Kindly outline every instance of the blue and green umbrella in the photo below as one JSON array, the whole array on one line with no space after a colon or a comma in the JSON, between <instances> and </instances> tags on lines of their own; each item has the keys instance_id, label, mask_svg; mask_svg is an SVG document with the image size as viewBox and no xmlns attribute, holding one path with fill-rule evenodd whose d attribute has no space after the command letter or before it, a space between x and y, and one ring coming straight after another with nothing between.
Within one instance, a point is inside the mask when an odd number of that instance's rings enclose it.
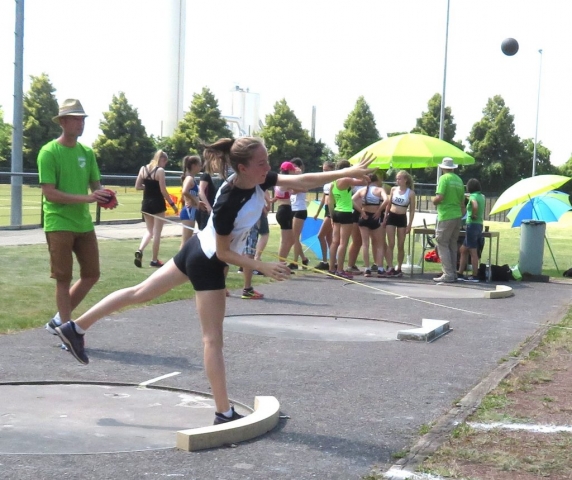
<instances>
[{"instance_id":1,"label":"blue and green umbrella","mask_svg":"<svg viewBox=\"0 0 572 480\"><path fill-rule=\"evenodd\" d=\"M561 217L568 211L572 210L572 205L570 201L570 195L559 191L549 191L512 207L507 216L511 222L511 228L520 227L523 220L535 220L547 222L558 222Z\"/></svg>"}]
</instances>

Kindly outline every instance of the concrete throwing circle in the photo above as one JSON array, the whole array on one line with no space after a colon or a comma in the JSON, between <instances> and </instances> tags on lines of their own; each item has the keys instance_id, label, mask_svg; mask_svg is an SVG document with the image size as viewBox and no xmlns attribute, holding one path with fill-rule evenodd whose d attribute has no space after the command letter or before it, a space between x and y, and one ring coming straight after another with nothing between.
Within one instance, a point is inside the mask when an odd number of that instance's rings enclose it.
<instances>
[{"instance_id":1,"label":"concrete throwing circle","mask_svg":"<svg viewBox=\"0 0 572 480\"><path fill-rule=\"evenodd\" d=\"M364 282L367 287L359 285L355 283L345 283L343 287L362 292L366 291L372 294L399 297L399 296L421 298L465 299L484 298L484 292L491 290L491 288L483 288L477 284L469 287L465 284L453 283L455 284L438 284L403 282Z\"/></svg>"},{"instance_id":2,"label":"concrete throwing circle","mask_svg":"<svg viewBox=\"0 0 572 480\"><path fill-rule=\"evenodd\" d=\"M190 391L149 388L139 388L134 385L64 383L0 384L0 454L85 454L141 451L176 448L176 431L212 425L215 409L213 400L209 395ZM245 415L252 413L246 407L235 404L236 410Z\"/></svg>"},{"instance_id":3,"label":"concrete throwing circle","mask_svg":"<svg viewBox=\"0 0 572 480\"><path fill-rule=\"evenodd\" d=\"M398 331L411 327L418 327L418 325L391 322L383 320L337 317L313 315L250 314L225 317L225 331L278 338L320 341L353 342L374 342L396 340Z\"/></svg>"}]
</instances>

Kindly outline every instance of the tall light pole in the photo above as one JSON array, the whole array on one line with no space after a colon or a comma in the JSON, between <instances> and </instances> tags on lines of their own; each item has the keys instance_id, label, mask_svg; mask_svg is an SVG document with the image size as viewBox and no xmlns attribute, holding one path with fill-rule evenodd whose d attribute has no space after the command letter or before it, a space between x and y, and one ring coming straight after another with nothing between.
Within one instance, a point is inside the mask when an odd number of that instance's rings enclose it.
<instances>
[{"instance_id":1,"label":"tall light pole","mask_svg":"<svg viewBox=\"0 0 572 480\"><path fill-rule=\"evenodd\" d=\"M540 90L541 83L542 61L542 56L543 50L539 49L538 51L540 55L539 70L537 99L536 118L535 133L533 155L532 176L535 176L536 172L537 152L538 123L539 117L539 112Z\"/></svg>"},{"instance_id":2,"label":"tall light pole","mask_svg":"<svg viewBox=\"0 0 572 480\"><path fill-rule=\"evenodd\" d=\"M445 45L444 71L443 76L442 98L441 99L440 116L439 139L443 140L444 136L445 110L445 98L446 88L447 68L448 46L449 20L450 4L450 0L447 0L446 30ZM437 181L438 183L441 173L440 168L437 168Z\"/></svg>"},{"instance_id":3,"label":"tall light pole","mask_svg":"<svg viewBox=\"0 0 572 480\"><path fill-rule=\"evenodd\" d=\"M12 138L11 165L11 171L21 173L23 170L23 64L24 42L24 0L16 0L15 44L14 79L13 127ZM14 175L11 178L11 226L18 226L22 224L22 188L23 180L22 176Z\"/></svg>"},{"instance_id":4,"label":"tall light pole","mask_svg":"<svg viewBox=\"0 0 572 480\"><path fill-rule=\"evenodd\" d=\"M447 6L446 27L445 50L444 67L443 82L441 103L440 114L440 122L439 139L443 140L444 136L444 126L445 104L446 83L447 71L448 43L449 21L450 1L451 0L447 0Z\"/></svg>"}]
</instances>

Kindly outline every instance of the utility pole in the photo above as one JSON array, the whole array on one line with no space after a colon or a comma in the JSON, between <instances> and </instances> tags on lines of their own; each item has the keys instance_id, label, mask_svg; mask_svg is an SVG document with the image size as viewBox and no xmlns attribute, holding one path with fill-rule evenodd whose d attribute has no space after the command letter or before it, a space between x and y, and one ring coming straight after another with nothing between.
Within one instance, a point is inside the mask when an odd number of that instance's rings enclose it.
<instances>
[{"instance_id":1,"label":"utility pole","mask_svg":"<svg viewBox=\"0 0 572 480\"><path fill-rule=\"evenodd\" d=\"M13 125L13 129L11 159L11 172L14 174L23 172L23 61L24 39L24 0L16 0L15 41L14 84ZM23 178L19 175L11 175L11 226L18 226L22 225L22 188Z\"/></svg>"}]
</instances>

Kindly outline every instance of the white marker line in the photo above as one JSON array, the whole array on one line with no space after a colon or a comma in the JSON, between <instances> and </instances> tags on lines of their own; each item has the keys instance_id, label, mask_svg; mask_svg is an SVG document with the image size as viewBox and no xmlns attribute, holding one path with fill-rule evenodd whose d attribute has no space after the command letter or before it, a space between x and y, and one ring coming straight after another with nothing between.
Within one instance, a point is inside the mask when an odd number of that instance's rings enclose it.
<instances>
[{"instance_id":1,"label":"white marker line","mask_svg":"<svg viewBox=\"0 0 572 480\"><path fill-rule=\"evenodd\" d=\"M171 373L161 376L145 381L139 384L138 383L138 387L144 387L151 384L155 383L166 378L167 378L178 375L182 372L171 372Z\"/></svg>"},{"instance_id":2,"label":"white marker line","mask_svg":"<svg viewBox=\"0 0 572 480\"><path fill-rule=\"evenodd\" d=\"M444 480L443 477L433 475L424 473L415 473L410 471L392 467L391 469L387 471L384 475L385 478L393 480Z\"/></svg>"},{"instance_id":3,"label":"white marker line","mask_svg":"<svg viewBox=\"0 0 572 480\"><path fill-rule=\"evenodd\" d=\"M499 429L517 431L527 431L535 433L551 433L572 432L572 426L544 425L533 424L503 423L499 422L489 423L478 423L468 422L467 425L477 430L488 430Z\"/></svg>"}]
</instances>

